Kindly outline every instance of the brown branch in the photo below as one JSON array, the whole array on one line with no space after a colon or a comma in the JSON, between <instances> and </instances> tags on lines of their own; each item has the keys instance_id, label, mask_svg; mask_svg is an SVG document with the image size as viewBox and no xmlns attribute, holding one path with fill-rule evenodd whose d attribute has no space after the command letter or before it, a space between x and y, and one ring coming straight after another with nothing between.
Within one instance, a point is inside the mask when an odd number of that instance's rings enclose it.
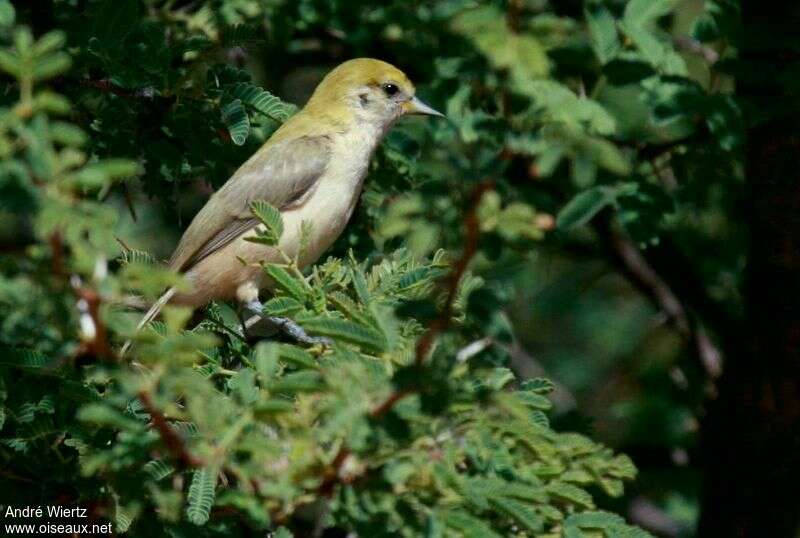
<instances>
[{"instance_id":1,"label":"brown branch","mask_svg":"<svg viewBox=\"0 0 800 538\"><path fill-rule=\"evenodd\" d=\"M373 419L379 419L392 409L395 404L400 400L414 392L410 389L394 390L383 402L377 406L369 413L369 417Z\"/></svg>"},{"instance_id":2,"label":"brown branch","mask_svg":"<svg viewBox=\"0 0 800 538\"><path fill-rule=\"evenodd\" d=\"M331 463L331 465L326 468L323 474L323 481L317 489L318 494L328 497L332 494L334 487L339 480L340 469L348 457L351 453L349 448L343 444L339 450Z\"/></svg>"},{"instance_id":3,"label":"brown branch","mask_svg":"<svg viewBox=\"0 0 800 538\"><path fill-rule=\"evenodd\" d=\"M108 340L107 331L99 312L101 301L101 296L96 290L86 287L76 287L75 293L79 300L85 302L85 313L89 316L94 327L94 337L88 345L88 351L98 357L108 359L117 359L117 355L111 347Z\"/></svg>"},{"instance_id":4,"label":"brown branch","mask_svg":"<svg viewBox=\"0 0 800 538\"><path fill-rule=\"evenodd\" d=\"M522 0L509 0L506 15L506 24L511 33L515 34L519 34L521 30L521 24L523 4Z\"/></svg>"},{"instance_id":5,"label":"brown branch","mask_svg":"<svg viewBox=\"0 0 800 538\"><path fill-rule=\"evenodd\" d=\"M91 87L105 93L111 93L120 97L133 98L139 98L151 100L155 98L155 90L152 86L138 89L130 90L117 85L108 79L82 79L80 82L81 85Z\"/></svg>"},{"instance_id":6,"label":"brown branch","mask_svg":"<svg viewBox=\"0 0 800 538\"><path fill-rule=\"evenodd\" d=\"M477 213L477 208L484 193L492 189L494 184L491 180L487 180L477 185L471 195L471 203L464 220L466 232L462 254L454 264L452 269L441 282L442 287L446 290L446 298L444 307L437 318L432 321L428 328L418 340L415 349L415 360L417 365L423 364L438 336L451 325L454 304L458 294L458 288L470 262L477 252L480 229ZM380 418L390 411L397 402L416 391L415 387L392 391L393 392L370 412L369 416L374 419Z\"/></svg>"},{"instance_id":7,"label":"brown branch","mask_svg":"<svg viewBox=\"0 0 800 538\"><path fill-rule=\"evenodd\" d=\"M642 252L631 239L613 227L610 219L600 219L597 225L598 230L608 243L624 275L662 311L680 334L695 347L701 365L711 379L717 378L722 372L722 354L703 327L692 318L682 301L667 282L648 261Z\"/></svg>"},{"instance_id":8,"label":"brown branch","mask_svg":"<svg viewBox=\"0 0 800 538\"><path fill-rule=\"evenodd\" d=\"M122 188L125 201L130 214L132 218L133 222L137 222L138 218L133 201L132 195L126 183L122 183Z\"/></svg>"},{"instance_id":9,"label":"brown branch","mask_svg":"<svg viewBox=\"0 0 800 538\"><path fill-rule=\"evenodd\" d=\"M671 289L646 260L639 248L627 237L609 223L606 232L614 254L617 258L624 273L641 290L665 313L681 334L687 335L691 327L683 305Z\"/></svg>"},{"instance_id":10,"label":"brown branch","mask_svg":"<svg viewBox=\"0 0 800 538\"><path fill-rule=\"evenodd\" d=\"M453 307L458 294L458 287L471 260L477 252L480 229L477 213L477 207L484 193L493 188L493 181L484 181L475 188L471 196L471 206L466 215L464 221L466 232L462 254L453 266L453 268L443 281L443 286L447 293L444 307L438 318L431 323L426 331L419 339L415 348L417 365L424 362L433 344L440 333L448 328L451 324Z\"/></svg>"},{"instance_id":11,"label":"brown branch","mask_svg":"<svg viewBox=\"0 0 800 538\"><path fill-rule=\"evenodd\" d=\"M707 64L712 65L716 63L720 58L720 53L712 48L705 45L697 39L687 35L677 35L672 38L674 46L678 49L700 56Z\"/></svg>"},{"instance_id":12,"label":"brown branch","mask_svg":"<svg viewBox=\"0 0 800 538\"><path fill-rule=\"evenodd\" d=\"M54 232L49 236L48 241L51 249L52 257L52 272L56 277L61 278L64 276L64 265L63 260L64 254L64 250L62 238L60 232Z\"/></svg>"},{"instance_id":13,"label":"brown branch","mask_svg":"<svg viewBox=\"0 0 800 538\"><path fill-rule=\"evenodd\" d=\"M152 424L158 432L164 445L178 463L185 468L203 467L204 463L189 452L180 436L172 429L163 413L155 406L150 395L147 391L142 390L137 395L145 410L150 416L152 420Z\"/></svg>"}]
</instances>

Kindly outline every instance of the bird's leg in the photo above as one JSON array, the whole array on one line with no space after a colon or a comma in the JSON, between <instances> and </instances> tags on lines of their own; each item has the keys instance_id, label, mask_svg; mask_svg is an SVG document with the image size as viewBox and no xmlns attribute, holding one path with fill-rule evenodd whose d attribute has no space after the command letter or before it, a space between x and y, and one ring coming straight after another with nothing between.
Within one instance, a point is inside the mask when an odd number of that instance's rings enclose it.
<instances>
[{"instance_id":1,"label":"bird's leg","mask_svg":"<svg viewBox=\"0 0 800 538\"><path fill-rule=\"evenodd\" d=\"M308 335L302 327L289 318L283 317L273 317L263 316L262 319L275 326L283 333L298 343L305 345L314 345L319 344L328 346L332 344L332 340L326 337L317 337Z\"/></svg>"},{"instance_id":2,"label":"bird's leg","mask_svg":"<svg viewBox=\"0 0 800 538\"><path fill-rule=\"evenodd\" d=\"M240 307L236 311L237 316L240 323L242 334L245 340L249 340L250 338L249 330L248 330L251 325L248 325L248 319L245 315L245 307L244 309L241 304Z\"/></svg>"},{"instance_id":3,"label":"bird's leg","mask_svg":"<svg viewBox=\"0 0 800 538\"><path fill-rule=\"evenodd\" d=\"M281 332L298 343L304 345L314 345L318 344L329 345L333 342L329 338L323 337L316 337L308 335L302 327L289 318L276 316L266 316L262 313L263 309L263 304L256 299L248 301L244 304L245 310L254 315L243 322L243 329L246 335L248 330L260 322L265 323L273 332Z\"/></svg>"}]
</instances>

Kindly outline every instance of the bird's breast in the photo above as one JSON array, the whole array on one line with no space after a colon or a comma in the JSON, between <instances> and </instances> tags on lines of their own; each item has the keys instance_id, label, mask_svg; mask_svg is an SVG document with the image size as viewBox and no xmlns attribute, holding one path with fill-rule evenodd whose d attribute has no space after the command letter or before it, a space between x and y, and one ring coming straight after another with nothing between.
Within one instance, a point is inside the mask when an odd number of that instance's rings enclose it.
<instances>
[{"instance_id":1,"label":"bird's breast","mask_svg":"<svg viewBox=\"0 0 800 538\"><path fill-rule=\"evenodd\" d=\"M291 257L299 256L300 266L306 266L315 262L335 241L342 233L352 215L362 190L363 182L368 170L370 159L382 135L368 128L361 128L340 134L331 138L331 157L323 173L315 184L311 193L303 203L282 213L284 224L284 233L279 246ZM301 240L305 229L305 240ZM244 242L251 246L255 243ZM254 253L257 257L261 253Z\"/></svg>"},{"instance_id":2,"label":"bird's breast","mask_svg":"<svg viewBox=\"0 0 800 538\"><path fill-rule=\"evenodd\" d=\"M300 253L300 261L303 266L313 263L328 249L344 230L357 204L368 169L370 159L377 142L364 133L359 132L351 135L343 135L332 144L330 161L313 192L306 202L299 207L284 213L284 227L286 231L295 230L296 237L286 237L286 249L301 245L299 239L303 224L309 229L306 252Z\"/></svg>"},{"instance_id":3,"label":"bird's breast","mask_svg":"<svg viewBox=\"0 0 800 538\"><path fill-rule=\"evenodd\" d=\"M372 154L383 133L373 133L368 130L359 130L352 133L345 133L333 139L329 163L307 197L298 205L282 212L284 231L279 243L280 250L291 258L297 258L302 268L317 261L342 233L354 210L359 198ZM264 263L283 263L284 259L275 248L248 241L244 238L256 234L255 230L251 230L199 263L188 275L197 292L186 303L201 304L213 298L233 297L240 286L251 282L259 289L269 284L257 264Z\"/></svg>"}]
</instances>

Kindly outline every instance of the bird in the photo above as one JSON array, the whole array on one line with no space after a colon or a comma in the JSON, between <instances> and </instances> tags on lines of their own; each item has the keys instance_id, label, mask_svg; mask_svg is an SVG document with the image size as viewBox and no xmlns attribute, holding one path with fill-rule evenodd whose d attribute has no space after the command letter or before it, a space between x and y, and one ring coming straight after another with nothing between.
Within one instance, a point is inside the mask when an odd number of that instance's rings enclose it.
<instances>
[{"instance_id":1,"label":"bird","mask_svg":"<svg viewBox=\"0 0 800 538\"><path fill-rule=\"evenodd\" d=\"M314 263L334 242L344 230L357 204L372 156L381 141L398 119L410 115L445 116L416 97L416 88L404 72L387 62L371 58L355 58L338 65L323 78L304 107L280 126L270 138L214 193L188 226L168 263L170 269L183 273L188 284L188 290L168 289L149 309L137 327L137 331L155 318L167 303L197 308L215 300L235 300L257 315L261 314L260 291L271 286L259 264L281 262L280 251L296 260L301 269ZM266 201L280 212L285 228L276 248L247 240L264 227L251 212L251 202ZM301 340L306 337L301 328L282 318L274 318L274 322ZM304 249L300 250L303 222L310 228ZM130 346L129 340L120 351L122 357Z\"/></svg>"}]
</instances>

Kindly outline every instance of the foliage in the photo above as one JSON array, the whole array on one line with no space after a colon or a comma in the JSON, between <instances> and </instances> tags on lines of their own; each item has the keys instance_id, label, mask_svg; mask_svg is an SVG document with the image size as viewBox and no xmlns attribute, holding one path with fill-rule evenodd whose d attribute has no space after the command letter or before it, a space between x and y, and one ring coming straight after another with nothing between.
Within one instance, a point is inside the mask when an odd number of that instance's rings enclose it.
<instances>
[{"instance_id":1,"label":"foliage","mask_svg":"<svg viewBox=\"0 0 800 538\"><path fill-rule=\"evenodd\" d=\"M0 0L0 67L6 76L0 111L0 219L10 231L1 241L20 247L0 255L0 459L14 474L0 477L3 491L16 491L15 504L57 498L84 505L129 535L249 535L256 530L303 537L335 528L365 536L648 536L606 509L636 473L631 460L578 433L561 433L548 422L552 384L511 370L518 329L509 317L514 298L526 293L525 269L546 246L585 248L597 235L620 234L636 248L684 239L695 249L709 242L708 220L733 238L740 232L725 216L740 180L741 114L720 73L677 50L669 26L676 2L592 0L572 11L545 0L398 2L235 0L200 2L133 0L52 1L45 11ZM131 362L117 360L118 344L132 336L139 315L124 307L133 294L151 300L181 279L155 261L207 195L202 186L217 187L300 106L310 77L347 57L378 54L407 70L425 98L446 112L448 121L398 124L374 158L361 205L328 259L301 273L294 259L262 268L277 285L263 306L268 315L290 317L311 334L328 337L332 343L308 348L242 331L234 304L214 303L197 315L173 305L135 339ZM700 12L691 31L693 45L723 41L736 7L721 1ZM736 309L737 253L725 252L719 265L700 268L708 282ZM280 214L259 201L250 208L266 229L252 240L274 246L283 230ZM714 202L715 211L698 216L695 211Z\"/></svg>"}]
</instances>

